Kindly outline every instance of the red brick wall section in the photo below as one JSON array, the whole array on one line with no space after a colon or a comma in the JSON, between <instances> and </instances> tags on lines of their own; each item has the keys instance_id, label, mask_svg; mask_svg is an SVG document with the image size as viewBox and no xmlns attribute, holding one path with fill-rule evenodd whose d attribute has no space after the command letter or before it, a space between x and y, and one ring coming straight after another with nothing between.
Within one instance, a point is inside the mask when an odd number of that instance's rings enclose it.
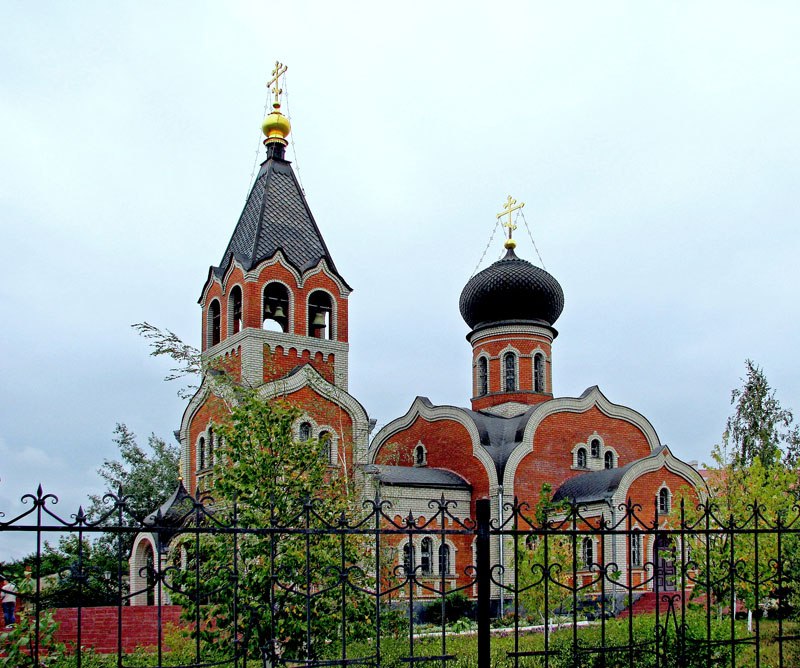
<instances>
[{"instance_id":1,"label":"red brick wall section","mask_svg":"<svg viewBox=\"0 0 800 668\"><path fill-rule=\"evenodd\" d=\"M205 400L202 406L195 414L190 424L189 429L190 474L187 487L189 492L194 495L196 492L196 469L197 455L196 448L198 439L201 432L205 431L210 422L221 423L229 414L224 403L218 398L210 394Z\"/></svg>"},{"instance_id":2,"label":"red brick wall section","mask_svg":"<svg viewBox=\"0 0 800 668\"><path fill-rule=\"evenodd\" d=\"M655 516L657 494L665 482L671 494L671 502L678 503L676 493L680 490L692 490L687 499L687 504L695 504L699 502L696 490L682 477L662 467L661 469L640 476L632 483L628 492L628 497L635 503L641 504L642 510L636 512L637 516L647 523L652 523ZM659 516L659 524L666 520L666 516Z\"/></svg>"},{"instance_id":3,"label":"red brick wall section","mask_svg":"<svg viewBox=\"0 0 800 668\"><path fill-rule=\"evenodd\" d=\"M427 451L427 462L429 466L454 472L469 482L473 486L471 506L468 513L475 518L475 500L489 497L489 479L484 466L472 453L472 441L468 431L463 425L453 420L430 421L419 417L408 428L396 434L380 447L374 462L380 464L413 466L413 450L419 442L423 443ZM464 575L464 568L474 562L471 536L447 536L456 548L455 561L453 574L457 576L457 585L461 586L468 583L471 579ZM431 499L439 497L436 490L431 490ZM400 544L401 535L395 544Z\"/></svg>"},{"instance_id":4,"label":"red brick wall section","mask_svg":"<svg viewBox=\"0 0 800 668\"><path fill-rule=\"evenodd\" d=\"M343 447L345 454L345 460L348 472L353 472L353 422L349 414L333 402L321 396L311 387L303 387L299 391L289 394L286 398L288 402L313 418L319 427L326 426L331 427L337 436L340 458Z\"/></svg>"},{"instance_id":5,"label":"red brick wall section","mask_svg":"<svg viewBox=\"0 0 800 668\"><path fill-rule=\"evenodd\" d=\"M535 433L533 450L523 458L517 469L513 491L520 499L535 503L538 499L542 483L549 483L554 491L566 480L583 472L571 468L573 461L571 451L577 443L585 443L596 430L606 446L614 448L618 455L618 467L651 454L650 447L644 434L639 428L624 420L609 417L593 407L582 413L561 412L549 416L542 421Z\"/></svg>"},{"instance_id":6,"label":"red brick wall section","mask_svg":"<svg viewBox=\"0 0 800 668\"><path fill-rule=\"evenodd\" d=\"M413 449L421 440L427 451L427 466L448 470L459 475L472 485L472 504L470 510L470 516L475 517L475 500L489 497L489 479L485 467L472 453L472 443L470 435L466 428L458 422L447 419L430 422L419 416L408 428L392 436L389 441L381 445L374 462L380 464L413 466Z\"/></svg>"},{"instance_id":7,"label":"red brick wall section","mask_svg":"<svg viewBox=\"0 0 800 668\"><path fill-rule=\"evenodd\" d=\"M335 384L335 355L331 354L326 357L320 352L312 353L308 350L298 351L297 347L290 347L287 352L283 346L277 345L273 353L268 346L264 346L264 358L263 379L265 383L276 379L285 377L295 367L305 364L311 364L330 384Z\"/></svg>"},{"instance_id":8,"label":"red brick wall section","mask_svg":"<svg viewBox=\"0 0 800 668\"><path fill-rule=\"evenodd\" d=\"M121 610L122 628L122 648L124 653L131 653L138 647L153 647L158 644L159 610L157 606L126 606L121 608L113 607L90 607L81 609L81 645L102 654L114 653L118 651L117 639L118 623ZM54 618L60 625L56 635L56 641L70 645L74 648L77 642L78 608L61 608L54 611ZM162 641L166 624L180 625L181 606L161 606L161 616Z\"/></svg>"},{"instance_id":9,"label":"red brick wall section","mask_svg":"<svg viewBox=\"0 0 800 668\"><path fill-rule=\"evenodd\" d=\"M221 304L221 341L228 337L228 299L230 290L237 284L241 286L243 291L243 315L244 327L262 328L262 295L264 287L271 281L278 281L286 285L291 294L294 322L290 324L290 333L307 336L307 304L310 293L317 289L323 289L330 293L335 304L337 329L335 339L344 342L348 341L348 301L340 295L339 288L331 278L321 271L307 278L303 287L299 287L294 274L287 268L279 263L271 265L264 263L261 267L258 279L254 282L246 282L240 268L234 268L227 278L224 288L211 278L207 283L208 289L202 305L202 350L207 349L207 310L211 301L216 298Z\"/></svg>"}]
</instances>

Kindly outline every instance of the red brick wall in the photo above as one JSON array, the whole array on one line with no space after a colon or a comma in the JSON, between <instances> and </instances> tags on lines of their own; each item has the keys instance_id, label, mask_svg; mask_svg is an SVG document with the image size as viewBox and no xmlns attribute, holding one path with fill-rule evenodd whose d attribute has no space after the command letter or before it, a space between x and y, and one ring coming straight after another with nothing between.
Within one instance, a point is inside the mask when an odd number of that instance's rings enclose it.
<instances>
[{"instance_id":1,"label":"red brick wall","mask_svg":"<svg viewBox=\"0 0 800 668\"><path fill-rule=\"evenodd\" d=\"M331 354L326 357L320 352L313 353L308 350L303 350L299 352L297 347L289 347L287 355L284 346L277 345L273 353L265 344L264 351L264 358L263 379L265 383L285 376L296 367L307 363L314 367L330 384L335 384L335 355Z\"/></svg>"},{"instance_id":2,"label":"red brick wall","mask_svg":"<svg viewBox=\"0 0 800 668\"><path fill-rule=\"evenodd\" d=\"M318 289L326 290L331 295L336 311L336 341L348 342L348 300L340 296L339 288L333 279L321 271L307 278L303 286L299 287L294 274L280 263L269 265L263 262L258 279L254 282L246 282L240 268L234 268L228 276L224 287L212 279L208 280L206 293L202 305L202 350L207 349L207 312L210 302L216 298L221 304L221 340L226 340L228 329L228 298L230 290L237 284L241 286L243 291L243 327L262 328L262 293L265 285L272 281L283 282L291 293L294 322L290 324L290 333L307 336L307 303L310 293Z\"/></svg>"},{"instance_id":3,"label":"red brick wall","mask_svg":"<svg viewBox=\"0 0 800 668\"><path fill-rule=\"evenodd\" d=\"M471 437L467 430L461 423L448 419L431 422L419 416L408 428L392 436L389 441L381 445L374 463L409 466L413 465L413 449L420 440L427 450L427 462L429 466L450 471L459 475L472 485L472 502L469 515L475 517L475 500L489 497L489 478L483 463L473 455Z\"/></svg>"},{"instance_id":4,"label":"red brick wall","mask_svg":"<svg viewBox=\"0 0 800 668\"><path fill-rule=\"evenodd\" d=\"M546 417L535 432L533 450L523 458L517 469L513 491L520 499L535 503L538 499L542 483L549 483L555 491L565 480L583 472L572 469L572 450L576 444L586 441L596 431L606 445L614 448L618 455L618 466L623 466L634 460L648 456L651 452L645 435L639 428L626 421L606 416L594 406L582 413L560 412Z\"/></svg>"},{"instance_id":5,"label":"red brick wall","mask_svg":"<svg viewBox=\"0 0 800 668\"><path fill-rule=\"evenodd\" d=\"M119 614L121 609L122 629L122 648L125 653L133 652L137 647L150 647L158 645L158 606L128 606L120 608L112 607L90 607L81 609L81 646L92 647L98 653L116 653L118 649L117 638ZM57 642L61 642L75 646L77 641L78 608L59 608L54 611L54 618L60 625L55 638ZM180 621L181 606L161 606L162 642L164 629L167 624L179 625Z\"/></svg>"},{"instance_id":6,"label":"red brick wall","mask_svg":"<svg viewBox=\"0 0 800 668\"><path fill-rule=\"evenodd\" d=\"M472 410L480 410L509 401L515 401L527 404L535 404L552 398L551 342L546 336L532 334L520 333L518 334L499 334L477 340L473 348L473 395L477 390L477 381L475 377L475 365L478 357L482 354L487 354L491 357L488 362L489 382L489 394L479 398L472 398ZM502 353L510 345L519 352L518 365L518 393L507 393L503 391L503 370ZM533 394L533 360L531 353L539 348L545 354L545 384L546 394Z\"/></svg>"}]
</instances>

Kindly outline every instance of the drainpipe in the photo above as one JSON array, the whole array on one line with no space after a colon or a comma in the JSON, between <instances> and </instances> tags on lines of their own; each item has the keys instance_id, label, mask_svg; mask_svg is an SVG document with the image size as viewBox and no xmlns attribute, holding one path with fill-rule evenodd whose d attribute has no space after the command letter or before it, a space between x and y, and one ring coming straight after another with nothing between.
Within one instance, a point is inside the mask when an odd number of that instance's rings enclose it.
<instances>
[{"instance_id":1,"label":"drainpipe","mask_svg":"<svg viewBox=\"0 0 800 668\"><path fill-rule=\"evenodd\" d=\"M505 593L504 586L505 575L504 542L502 534L499 537L499 561L501 565L500 574L500 606L499 610L501 619L504 615L504 597ZM498 488L498 517L499 527L502 529L504 521L503 508L504 504L503 487L501 484Z\"/></svg>"},{"instance_id":2,"label":"drainpipe","mask_svg":"<svg viewBox=\"0 0 800 668\"><path fill-rule=\"evenodd\" d=\"M617 534L612 534L612 562L619 566L619 562L617 560ZM616 600L617 581L616 579L612 581L612 612L616 615L616 609L617 605ZM610 507L611 519L611 526L616 528L616 514L614 504L612 503L612 499L608 499L608 503ZM630 569L630 563L625 566Z\"/></svg>"}]
</instances>

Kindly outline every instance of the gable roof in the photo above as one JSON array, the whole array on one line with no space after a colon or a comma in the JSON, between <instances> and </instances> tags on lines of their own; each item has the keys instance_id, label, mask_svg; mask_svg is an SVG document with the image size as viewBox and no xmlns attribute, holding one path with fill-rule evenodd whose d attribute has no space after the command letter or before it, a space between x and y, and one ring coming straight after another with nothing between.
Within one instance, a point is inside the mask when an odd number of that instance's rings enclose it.
<instances>
[{"instance_id":1,"label":"gable roof","mask_svg":"<svg viewBox=\"0 0 800 668\"><path fill-rule=\"evenodd\" d=\"M289 162L272 154L262 165L218 267L212 267L211 271L219 280L223 277L234 258L247 272L280 250L288 262L301 274L318 265L323 258L332 272L349 288L338 272Z\"/></svg>"}]
</instances>

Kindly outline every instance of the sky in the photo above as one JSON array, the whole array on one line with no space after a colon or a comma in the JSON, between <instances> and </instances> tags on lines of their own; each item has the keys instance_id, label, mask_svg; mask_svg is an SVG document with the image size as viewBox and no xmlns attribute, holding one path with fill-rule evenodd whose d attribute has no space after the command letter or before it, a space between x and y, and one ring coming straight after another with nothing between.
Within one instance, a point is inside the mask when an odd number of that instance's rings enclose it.
<instances>
[{"instance_id":1,"label":"sky","mask_svg":"<svg viewBox=\"0 0 800 668\"><path fill-rule=\"evenodd\" d=\"M553 350L554 393L574 397L596 384L612 402L632 407L648 417L662 440L682 459L704 462L721 435L748 357L762 366L783 405L800 411L800 358L796 353L800 320L796 274L800 248L797 210L800 170L800 7L795 3L518 2L290 3L248 2L42 2L0 2L0 245L5 263L0 394L0 510L9 518L24 508L19 497L41 485L61 499L55 510L67 517L103 486L95 471L117 453L112 437L116 423L126 423L144 442L150 432L171 439L185 408L175 385L163 382L169 363L149 357L147 345L129 326L146 320L200 344L200 294L210 264L218 264L245 200L255 164L265 158L259 130L275 60L288 65L284 104L294 126L288 152L337 267L350 286L350 389L380 426L405 413L417 394L440 404L469 405L471 353L457 299L485 251L506 196L525 202L524 214L545 267L563 286L566 302ZM524 225L519 225L517 255L541 264ZM501 257L502 241L498 231L480 267ZM18 549L0 542L0 557Z\"/></svg>"}]
</instances>

